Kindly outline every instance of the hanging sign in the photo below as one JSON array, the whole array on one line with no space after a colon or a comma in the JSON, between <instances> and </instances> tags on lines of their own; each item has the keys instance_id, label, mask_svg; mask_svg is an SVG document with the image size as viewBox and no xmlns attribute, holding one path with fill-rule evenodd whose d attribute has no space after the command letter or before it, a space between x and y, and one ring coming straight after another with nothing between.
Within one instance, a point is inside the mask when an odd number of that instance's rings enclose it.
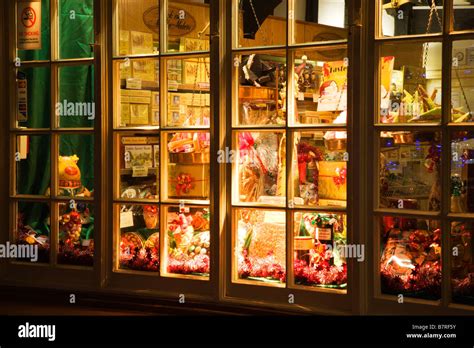
<instances>
[{"instance_id":1,"label":"hanging sign","mask_svg":"<svg viewBox=\"0 0 474 348\"><path fill-rule=\"evenodd\" d=\"M196 21L194 17L185 9L172 6L168 6L168 16L167 20L168 28L168 35L170 36L179 37L184 36L194 31L196 27ZM151 30L157 33L159 32L159 8L157 5L146 10L143 14L143 21L146 26Z\"/></svg>"},{"instance_id":2,"label":"hanging sign","mask_svg":"<svg viewBox=\"0 0 474 348\"><path fill-rule=\"evenodd\" d=\"M32 0L28 1L22 0L17 1L17 47L21 50L37 50L41 49L41 0Z\"/></svg>"}]
</instances>

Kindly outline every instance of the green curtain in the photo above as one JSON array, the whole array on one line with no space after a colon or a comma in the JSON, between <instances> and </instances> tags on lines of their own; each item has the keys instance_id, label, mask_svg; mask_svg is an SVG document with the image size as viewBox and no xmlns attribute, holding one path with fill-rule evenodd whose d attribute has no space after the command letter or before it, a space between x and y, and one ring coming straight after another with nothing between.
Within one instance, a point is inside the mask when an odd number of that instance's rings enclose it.
<instances>
[{"instance_id":1,"label":"green curtain","mask_svg":"<svg viewBox=\"0 0 474 348\"><path fill-rule=\"evenodd\" d=\"M61 59L92 57L92 52L89 44L94 41L93 18L93 0L59 0L59 50ZM50 165L51 161L50 144L50 136L29 136L29 150L27 159L21 160L18 165L17 186L18 193L25 194L43 195L50 186ZM39 68L18 69L26 76L28 84L28 121L20 123L20 126L31 128L49 128L52 108L50 101L50 68L39 67ZM73 103L94 103L94 67L90 65L72 66L60 68L59 75L59 102L66 100ZM80 158L78 164L81 171L83 185L92 191L94 179L94 135L60 135L59 144L59 154L64 156L76 154ZM18 55L21 60L50 60L50 35L49 16L50 0L42 0L42 48L38 50L19 50ZM60 127L91 127L95 124L89 115L59 117ZM27 204L23 206L27 224L33 224L45 218L45 206L37 204Z\"/></svg>"}]
</instances>

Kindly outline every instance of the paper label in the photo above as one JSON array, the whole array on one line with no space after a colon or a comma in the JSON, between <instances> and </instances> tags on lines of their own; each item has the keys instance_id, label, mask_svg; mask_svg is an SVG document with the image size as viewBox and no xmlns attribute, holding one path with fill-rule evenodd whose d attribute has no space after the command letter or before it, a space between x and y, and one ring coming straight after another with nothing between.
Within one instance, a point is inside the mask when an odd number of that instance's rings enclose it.
<instances>
[{"instance_id":1,"label":"paper label","mask_svg":"<svg viewBox=\"0 0 474 348\"><path fill-rule=\"evenodd\" d=\"M141 89L142 87L142 81L141 79L133 78L129 78L127 79L126 80L126 88L129 89Z\"/></svg>"},{"instance_id":2,"label":"paper label","mask_svg":"<svg viewBox=\"0 0 474 348\"><path fill-rule=\"evenodd\" d=\"M146 166L133 166L132 169L132 177L147 177L148 175L148 167Z\"/></svg>"},{"instance_id":3,"label":"paper label","mask_svg":"<svg viewBox=\"0 0 474 348\"><path fill-rule=\"evenodd\" d=\"M132 211L128 211L126 212L121 212L120 215L120 228L125 228L134 226L133 219L133 213Z\"/></svg>"},{"instance_id":4,"label":"paper label","mask_svg":"<svg viewBox=\"0 0 474 348\"><path fill-rule=\"evenodd\" d=\"M304 101L304 93L302 92L298 92L298 101Z\"/></svg>"},{"instance_id":5,"label":"paper label","mask_svg":"<svg viewBox=\"0 0 474 348\"><path fill-rule=\"evenodd\" d=\"M18 106L17 115L17 119L19 122L23 122L28 120L27 107L27 82L26 78L19 78L21 79L17 79L17 108Z\"/></svg>"},{"instance_id":6,"label":"paper label","mask_svg":"<svg viewBox=\"0 0 474 348\"><path fill-rule=\"evenodd\" d=\"M316 239L321 240L331 240L332 230L331 228L316 228Z\"/></svg>"},{"instance_id":7,"label":"paper label","mask_svg":"<svg viewBox=\"0 0 474 348\"><path fill-rule=\"evenodd\" d=\"M17 48L20 50L37 50L41 49L41 0L33 0L29 1L19 0L17 3Z\"/></svg>"}]
</instances>

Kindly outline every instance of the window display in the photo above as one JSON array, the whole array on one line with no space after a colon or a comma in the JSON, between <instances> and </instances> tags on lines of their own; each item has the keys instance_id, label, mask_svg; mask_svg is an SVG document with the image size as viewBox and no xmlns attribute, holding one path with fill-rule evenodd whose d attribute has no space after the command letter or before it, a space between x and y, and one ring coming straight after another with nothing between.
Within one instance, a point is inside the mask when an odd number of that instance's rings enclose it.
<instances>
[{"instance_id":1,"label":"window display","mask_svg":"<svg viewBox=\"0 0 474 348\"><path fill-rule=\"evenodd\" d=\"M183 206L181 207L166 207L166 219L167 233L165 236L165 250L167 253L165 260L164 274L178 274L209 278L210 266L210 227L209 222L210 216L209 209L196 207Z\"/></svg>"},{"instance_id":2,"label":"window display","mask_svg":"<svg viewBox=\"0 0 474 348\"><path fill-rule=\"evenodd\" d=\"M36 262L43 263L49 263L50 259L51 233L50 207L47 203L37 202L20 201L16 205L17 220L16 223L16 234L14 237L19 245L28 245L37 246L38 250L38 258Z\"/></svg>"},{"instance_id":3,"label":"window display","mask_svg":"<svg viewBox=\"0 0 474 348\"><path fill-rule=\"evenodd\" d=\"M210 123L210 61L208 56L198 56L200 57L185 59L172 59L166 60L167 69L167 92L166 115L164 121L164 125L168 127L209 127Z\"/></svg>"},{"instance_id":4,"label":"window display","mask_svg":"<svg viewBox=\"0 0 474 348\"><path fill-rule=\"evenodd\" d=\"M286 58L283 52L268 52L268 54L255 54L236 56L234 58L236 69L235 74L239 81L238 90L238 113L239 117L235 121L236 124L244 126L252 126L275 125L281 126L285 125L286 119Z\"/></svg>"},{"instance_id":5,"label":"window display","mask_svg":"<svg viewBox=\"0 0 474 348\"><path fill-rule=\"evenodd\" d=\"M116 79L114 96L116 97L116 127L159 126L159 117L160 113L159 108L160 103L159 84L159 61L155 59L127 59L122 62L116 61L114 65L118 71L115 74Z\"/></svg>"},{"instance_id":6,"label":"window display","mask_svg":"<svg viewBox=\"0 0 474 348\"><path fill-rule=\"evenodd\" d=\"M58 264L65 264L81 266L93 266L94 262L94 211L92 205L79 202L72 202L68 203L59 203L59 239Z\"/></svg>"},{"instance_id":7,"label":"window display","mask_svg":"<svg viewBox=\"0 0 474 348\"><path fill-rule=\"evenodd\" d=\"M347 234L346 219L345 215L309 212L298 212L294 214L294 270L295 284L302 285L330 288L345 289L347 286L347 271L345 246L347 242Z\"/></svg>"},{"instance_id":8,"label":"window display","mask_svg":"<svg viewBox=\"0 0 474 348\"><path fill-rule=\"evenodd\" d=\"M443 31L443 0L378 0L379 12L379 21L381 25L380 31L382 36L394 36L439 33Z\"/></svg>"},{"instance_id":9,"label":"window display","mask_svg":"<svg viewBox=\"0 0 474 348\"><path fill-rule=\"evenodd\" d=\"M120 228L118 261L120 269L124 269L154 272L159 272L160 258L160 241L159 234L160 228L159 209L158 205L149 204L147 205L122 205L117 207L120 219L119 220Z\"/></svg>"},{"instance_id":10,"label":"window display","mask_svg":"<svg viewBox=\"0 0 474 348\"><path fill-rule=\"evenodd\" d=\"M382 252L380 262L381 288L382 293L397 295L401 294L405 296L436 300L441 297L441 281L442 277L441 266L441 231L439 221L415 219L390 216L384 216L381 220L381 242Z\"/></svg>"},{"instance_id":11,"label":"window display","mask_svg":"<svg viewBox=\"0 0 474 348\"><path fill-rule=\"evenodd\" d=\"M236 222L236 232L234 236L234 254L237 270L234 270L234 276L235 280L243 279L249 281L280 285L286 282L286 235L285 211L250 209L237 209L234 211Z\"/></svg>"},{"instance_id":12,"label":"window display","mask_svg":"<svg viewBox=\"0 0 474 348\"><path fill-rule=\"evenodd\" d=\"M451 114L451 121L455 123L468 122L474 122L474 82L473 84L474 73L472 69L474 66L474 40L465 40L463 41L454 41L452 54L453 58L451 78L451 101L452 105Z\"/></svg>"},{"instance_id":13,"label":"window display","mask_svg":"<svg viewBox=\"0 0 474 348\"><path fill-rule=\"evenodd\" d=\"M451 247L453 251L451 258L451 271L452 297L454 302L472 305L474 305L474 264L473 255L474 253L472 240L473 230L473 222L453 222L451 225Z\"/></svg>"},{"instance_id":14,"label":"window display","mask_svg":"<svg viewBox=\"0 0 474 348\"><path fill-rule=\"evenodd\" d=\"M424 43L406 43L400 44L384 43L381 47L380 52L381 56L379 66L380 98L380 106L379 123L420 123L424 122L439 123L441 119L441 101L442 87L440 75L441 71L442 44L437 42L428 42Z\"/></svg>"},{"instance_id":15,"label":"window display","mask_svg":"<svg viewBox=\"0 0 474 348\"><path fill-rule=\"evenodd\" d=\"M439 132L422 132L398 131L396 132L381 132L380 137L380 202L378 206L388 208L407 209L437 211L441 210L441 182L440 178L441 160L441 141Z\"/></svg>"},{"instance_id":16,"label":"window display","mask_svg":"<svg viewBox=\"0 0 474 348\"><path fill-rule=\"evenodd\" d=\"M345 110L347 109L347 84L348 60L345 47L341 46L340 48L308 49L294 51L294 68L293 72L294 90L294 102L291 103L295 120L289 120L296 124L334 124L345 125L347 117Z\"/></svg>"},{"instance_id":17,"label":"window display","mask_svg":"<svg viewBox=\"0 0 474 348\"><path fill-rule=\"evenodd\" d=\"M474 136L473 132L463 131L465 132L456 132L452 134L451 147L452 158L451 165L451 176L450 180L451 198L450 204L452 213L474 213Z\"/></svg>"},{"instance_id":18,"label":"window display","mask_svg":"<svg viewBox=\"0 0 474 348\"><path fill-rule=\"evenodd\" d=\"M347 164L348 156L346 151L347 143L347 136L346 132L338 131L298 132L294 133L294 156L293 165L294 197L292 202L296 205L321 206L334 206L345 207L347 194Z\"/></svg>"}]
</instances>

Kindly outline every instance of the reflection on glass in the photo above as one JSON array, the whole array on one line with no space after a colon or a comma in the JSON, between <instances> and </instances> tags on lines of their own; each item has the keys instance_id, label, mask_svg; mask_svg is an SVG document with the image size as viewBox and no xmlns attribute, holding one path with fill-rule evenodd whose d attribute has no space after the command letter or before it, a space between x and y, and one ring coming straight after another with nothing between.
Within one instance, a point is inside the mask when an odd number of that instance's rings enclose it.
<instances>
[{"instance_id":1,"label":"reflection on glass","mask_svg":"<svg viewBox=\"0 0 474 348\"><path fill-rule=\"evenodd\" d=\"M347 252L346 244L347 240L346 219L345 215L309 212L299 212L294 214L294 275L296 284L341 289L346 288L347 284L347 269L346 260Z\"/></svg>"},{"instance_id":2,"label":"reflection on glass","mask_svg":"<svg viewBox=\"0 0 474 348\"><path fill-rule=\"evenodd\" d=\"M159 88L159 61L156 59L127 59L122 62L116 62L114 66L116 70L115 76L116 78L114 87L116 92L114 95L117 97L115 127L158 126L159 126L159 107L160 103Z\"/></svg>"},{"instance_id":3,"label":"reflection on glass","mask_svg":"<svg viewBox=\"0 0 474 348\"><path fill-rule=\"evenodd\" d=\"M93 195L94 183L94 135L74 135L59 135L59 153L57 165L58 191L58 196L75 197L90 197Z\"/></svg>"},{"instance_id":4,"label":"reflection on glass","mask_svg":"<svg viewBox=\"0 0 474 348\"><path fill-rule=\"evenodd\" d=\"M21 61L50 60L50 0L45 0L41 1L16 1L17 5L16 21L24 23L24 27L16 32L17 46L17 56ZM40 32L40 35L35 35Z\"/></svg>"},{"instance_id":5,"label":"reflection on glass","mask_svg":"<svg viewBox=\"0 0 474 348\"><path fill-rule=\"evenodd\" d=\"M454 0L454 30L474 30L473 11L472 2L461 0Z\"/></svg>"},{"instance_id":6,"label":"reflection on glass","mask_svg":"<svg viewBox=\"0 0 474 348\"><path fill-rule=\"evenodd\" d=\"M204 126L209 127L210 123L210 61L208 56L201 56L201 57L182 59L171 59L167 60L167 102L166 125L170 127L185 127Z\"/></svg>"},{"instance_id":7,"label":"reflection on glass","mask_svg":"<svg viewBox=\"0 0 474 348\"><path fill-rule=\"evenodd\" d=\"M82 65L80 66L75 66L61 67L59 70L59 99L55 107L55 113L60 127L93 127L95 118L94 83L94 69L93 65Z\"/></svg>"},{"instance_id":8,"label":"reflection on glass","mask_svg":"<svg viewBox=\"0 0 474 348\"><path fill-rule=\"evenodd\" d=\"M119 38L115 43L115 54L119 56L137 55L158 53L159 43L159 28L160 26L159 1L153 0L119 0L117 2L118 24L118 31L115 36Z\"/></svg>"},{"instance_id":9,"label":"reflection on glass","mask_svg":"<svg viewBox=\"0 0 474 348\"><path fill-rule=\"evenodd\" d=\"M380 9L379 16L379 23L381 23L381 32L383 36L395 36L420 34L439 33L443 31L443 0L378 0Z\"/></svg>"},{"instance_id":10,"label":"reflection on glass","mask_svg":"<svg viewBox=\"0 0 474 348\"><path fill-rule=\"evenodd\" d=\"M244 279L257 282L263 282L272 284L284 283L286 280L286 251L285 220L285 211L248 209L236 209L234 212L236 217L236 221L234 235L234 271L237 266L237 273L233 275L238 279Z\"/></svg>"},{"instance_id":11,"label":"reflection on glass","mask_svg":"<svg viewBox=\"0 0 474 348\"><path fill-rule=\"evenodd\" d=\"M193 275L203 277L209 277L210 265L210 214L208 208L186 207L173 207L167 208L167 233L165 237L165 244L167 247L168 255L165 259L165 268L167 273L187 275Z\"/></svg>"},{"instance_id":12,"label":"reflection on glass","mask_svg":"<svg viewBox=\"0 0 474 348\"><path fill-rule=\"evenodd\" d=\"M474 305L474 258L473 260L474 252L472 238L474 230L474 226L472 222L453 222L451 225L451 246L453 250L451 257L451 274L452 296L454 302Z\"/></svg>"},{"instance_id":13,"label":"reflection on glass","mask_svg":"<svg viewBox=\"0 0 474 348\"><path fill-rule=\"evenodd\" d=\"M265 132L236 132L238 155L238 159L236 162L234 180L238 180L238 186L233 186L239 191L234 193L239 202L256 202L264 204L280 205L284 205L286 172L286 135L282 132Z\"/></svg>"},{"instance_id":14,"label":"reflection on glass","mask_svg":"<svg viewBox=\"0 0 474 348\"><path fill-rule=\"evenodd\" d=\"M120 144L119 157L117 161L120 165L119 193L120 198L129 200L138 199L143 199L158 200L159 196L159 136L148 136L131 133L129 134L120 136L119 140Z\"/></svg>"},{"instance_id":15,"label":"reflection on glass","mask_svg":"<svg viewBox=\"0 0 474 348\"><path fill-rule=\"evenodd\" d=\"M441 186L440 181L441 156L440 133L421 132L382 132L380 138L380 152L379 156L380 164L379 180L380 190L380 207L391 208L439 211L441 206Z\"/></svg>"},{"instance_id":16,"label":"reflection on glass","mask_svg":"<svg viewBox=\"0 0 474 348\"><path fill-rule=\"evenodd\" d=\"M48 263L50 258L49 252L50 250L50 238L51 234L50 223L50 209L48 204L37 202L19 202L17 207L18 211L16 216L17 222L17 234L16 236L18 245L27 245L31 247L37 248L37 261L35 256L35 252L31 253L32 258L18 258L17 261Z\"/></svg>"},{"instance_id":17,"label":"reflection on glass","mask_svg":"<svg viewBox=\"0 0 474 348\"><path fill-rule=\"evenodd\" d=\"M380 262L381 290L383 294L392 294L434 300L440 299L441 293L441 232L438 221L386 216L381 219L381 230L382 252Z\"/></svg>"},{"instance_id":18,"label":"reflection on glass","mask_svg":"<svg viewBox=\"0 0 474 348\"><path fill-rule=\"evenodd\" d=\"M238 21L238 47L250 47L265 46L286 45L287 24L286 20L287 16L287 0L243 0L238 2L238 14L233 19Z\"/></svg>"},{"instance_id":19,"label":"reflection on glass","mask_svg":"<svg viewBox=\"0 0 474 348\"><path fill-rule=\"evenodd\" d=\"M344 0L311 0L307 1L297 0L294 6L294 19L291 23L293 27L294 37L293 41L295 44L325 41L331 41L347 39L348 17L348 13L350 1Z\"/></svg>"},{"instance_id":20,"label":"reflection on glass","mask_svg":"<svg viewBox=\"0 0 474 348\"><path fill-rule=\"evenodd\" d=\"M60 58L64 59L75 58L86 58L93 56L93 51L90 44L94 43L94 17L93 0L59 0L59 38Z\"/></svg>"},{"instance_id":21,"label":"reflection on glass","mask_svg":"<svg viewBox=\"0 0 474 348\"><path fill-rule=\"evenodd\" d=\"M165 180L168 184L165 188L165 197L177 199L209 199L210 175L210 133L206 132L182 132L180 133L168 133L167 142L167 159L168 163L166 167L167 172L165 176Z\"/></svg>"},{"instance_id":22,"label":"reflection on glass","mask_svg":"<svg viewBox=\"0 0 474 348\"><path fill-rule=\"evenodd\" d=\"M210 21L209 16L210 14L208 2L202 1L187 0L175 1L168 1L167 44L168 51L176 52L209 51L210 43Z\"/></svg>"},{"instance_id":23,"label":"reflection on glass","mask_svg":"<svg viewBox=\"0 0 474 348\"><path fill-rule=\"evenodd\" d=\"M347 133L344 131L329 131L325 132L321 131L317 132L301 132L295 133L294 155L293 166L293 183L294 197L292 202L296 205L329 206L346 206L347 186L347 164L348 156L346 151L347 143Z\"/></svg>"},{"instance_id":24,"label":"reflection on glass","mask_svg":"<svg viewBox=\"0 0 474 348\"><path fill-rule=\"evenodd\" d=\"M50 181L51 177L50 139L50 135L21 135L16 138L16 146L15 159L17 171L16 182L16 190L17 194L41 195L49 195Z\"/></svg>"},{"instance_id":25,"label":"reflection on glass","mask_svg":"<svg viewBox=\"0 0 474 348\"><path fill-rule=\"evenodd\" d=\"M474 133L472 132L463 131L463 132L454 132L451 142L451 179L450 183L451 197L451 212L456 213L474 213Z\"/></svg>"},{"instance_id":26,"label":"reflection on glass","mask_svg":"<svg viewBox=\"0 0 474 348\"><path fill-rule=\"evenodd\" d=\"M119 226L120 230L119 243L119 268L142 271L159 272L159 253L160 249L159 228L159 207L156 205L120 205Z\"/></svg>"},{"instance_id":27,"label":"reflection on glass","mask_svg":"<svg viewBox=\"0 0 474 348\"><path fill-rule=\"evenodd\" d=\"M474 84L472 83L474 76L474 40L466 40L464 41L453 41L453 47L452 80L451 90L452 118L452 122L456 123L465 122L474 122ZM474 18L472 14L470 19Z\"/></svg>"},{"instance_id":28,"label":"reflection on glass","mask_svg":"<svg viewBox=\"0 0 474 348\"><path fill-rule=\"evenodd\" d=\"M394 44L390 43L383 44L380 51L381 56L379 64L380 105L379 123L406 123L439 122L441 118L441 67L442 43L429 42L423 43Z\"/></svg>"},{"instance_id":29,"label":"reflection on glass","mask_svg":"<svg viewBox=\"0 0 474 348\"><path fill-rule=\"evenodd\" d=\"M74 203L59 203L59 222L58 263L63 264L81 266L93 266L94 262L94 210L92 205L79 202Z\"/></svg>"},{"instance_id":30,"label":"reflection on glass","mask_svg":"<svg viewBox=\"0 0 474 348\"><path fill-rule=\"evenodd\" d=\"M16 81L18 94L18 100L16 114L17 127L36 128L49 128L51 124L51 87L50 83L51 79L51 73L50 68L39 67L33 68L22 68L17 71L17 77Z\"/></svg>"},{"instance_id":31,"label":"reflection on glass","mask_svg":"<svg viewBox=\"0 0 474 348\"><path fill-rule=\"evenodd\" d=\"M294 102L293 106L295 121L298 124L320 124L322 123L345 124L347 116L347 82L348 60L346 56L347 50L343 47L335 49L303 50L294 51L294 61L293 78L295 82L293 93Z\"/></svg>"},{"instance_id":32,"label":"reflection on glass","mask_svg":"<svg viewBox=\"0 0 474 348\"><path fill-rule=\"evenodd\" d=\"M235 123L248 126L253 125L284 125L286 117L286 57L284 52L274 52L267 54L254 54L235 57L235 73L239 80L238 91L238 118Z\"/></svg>"}]
</instances>

